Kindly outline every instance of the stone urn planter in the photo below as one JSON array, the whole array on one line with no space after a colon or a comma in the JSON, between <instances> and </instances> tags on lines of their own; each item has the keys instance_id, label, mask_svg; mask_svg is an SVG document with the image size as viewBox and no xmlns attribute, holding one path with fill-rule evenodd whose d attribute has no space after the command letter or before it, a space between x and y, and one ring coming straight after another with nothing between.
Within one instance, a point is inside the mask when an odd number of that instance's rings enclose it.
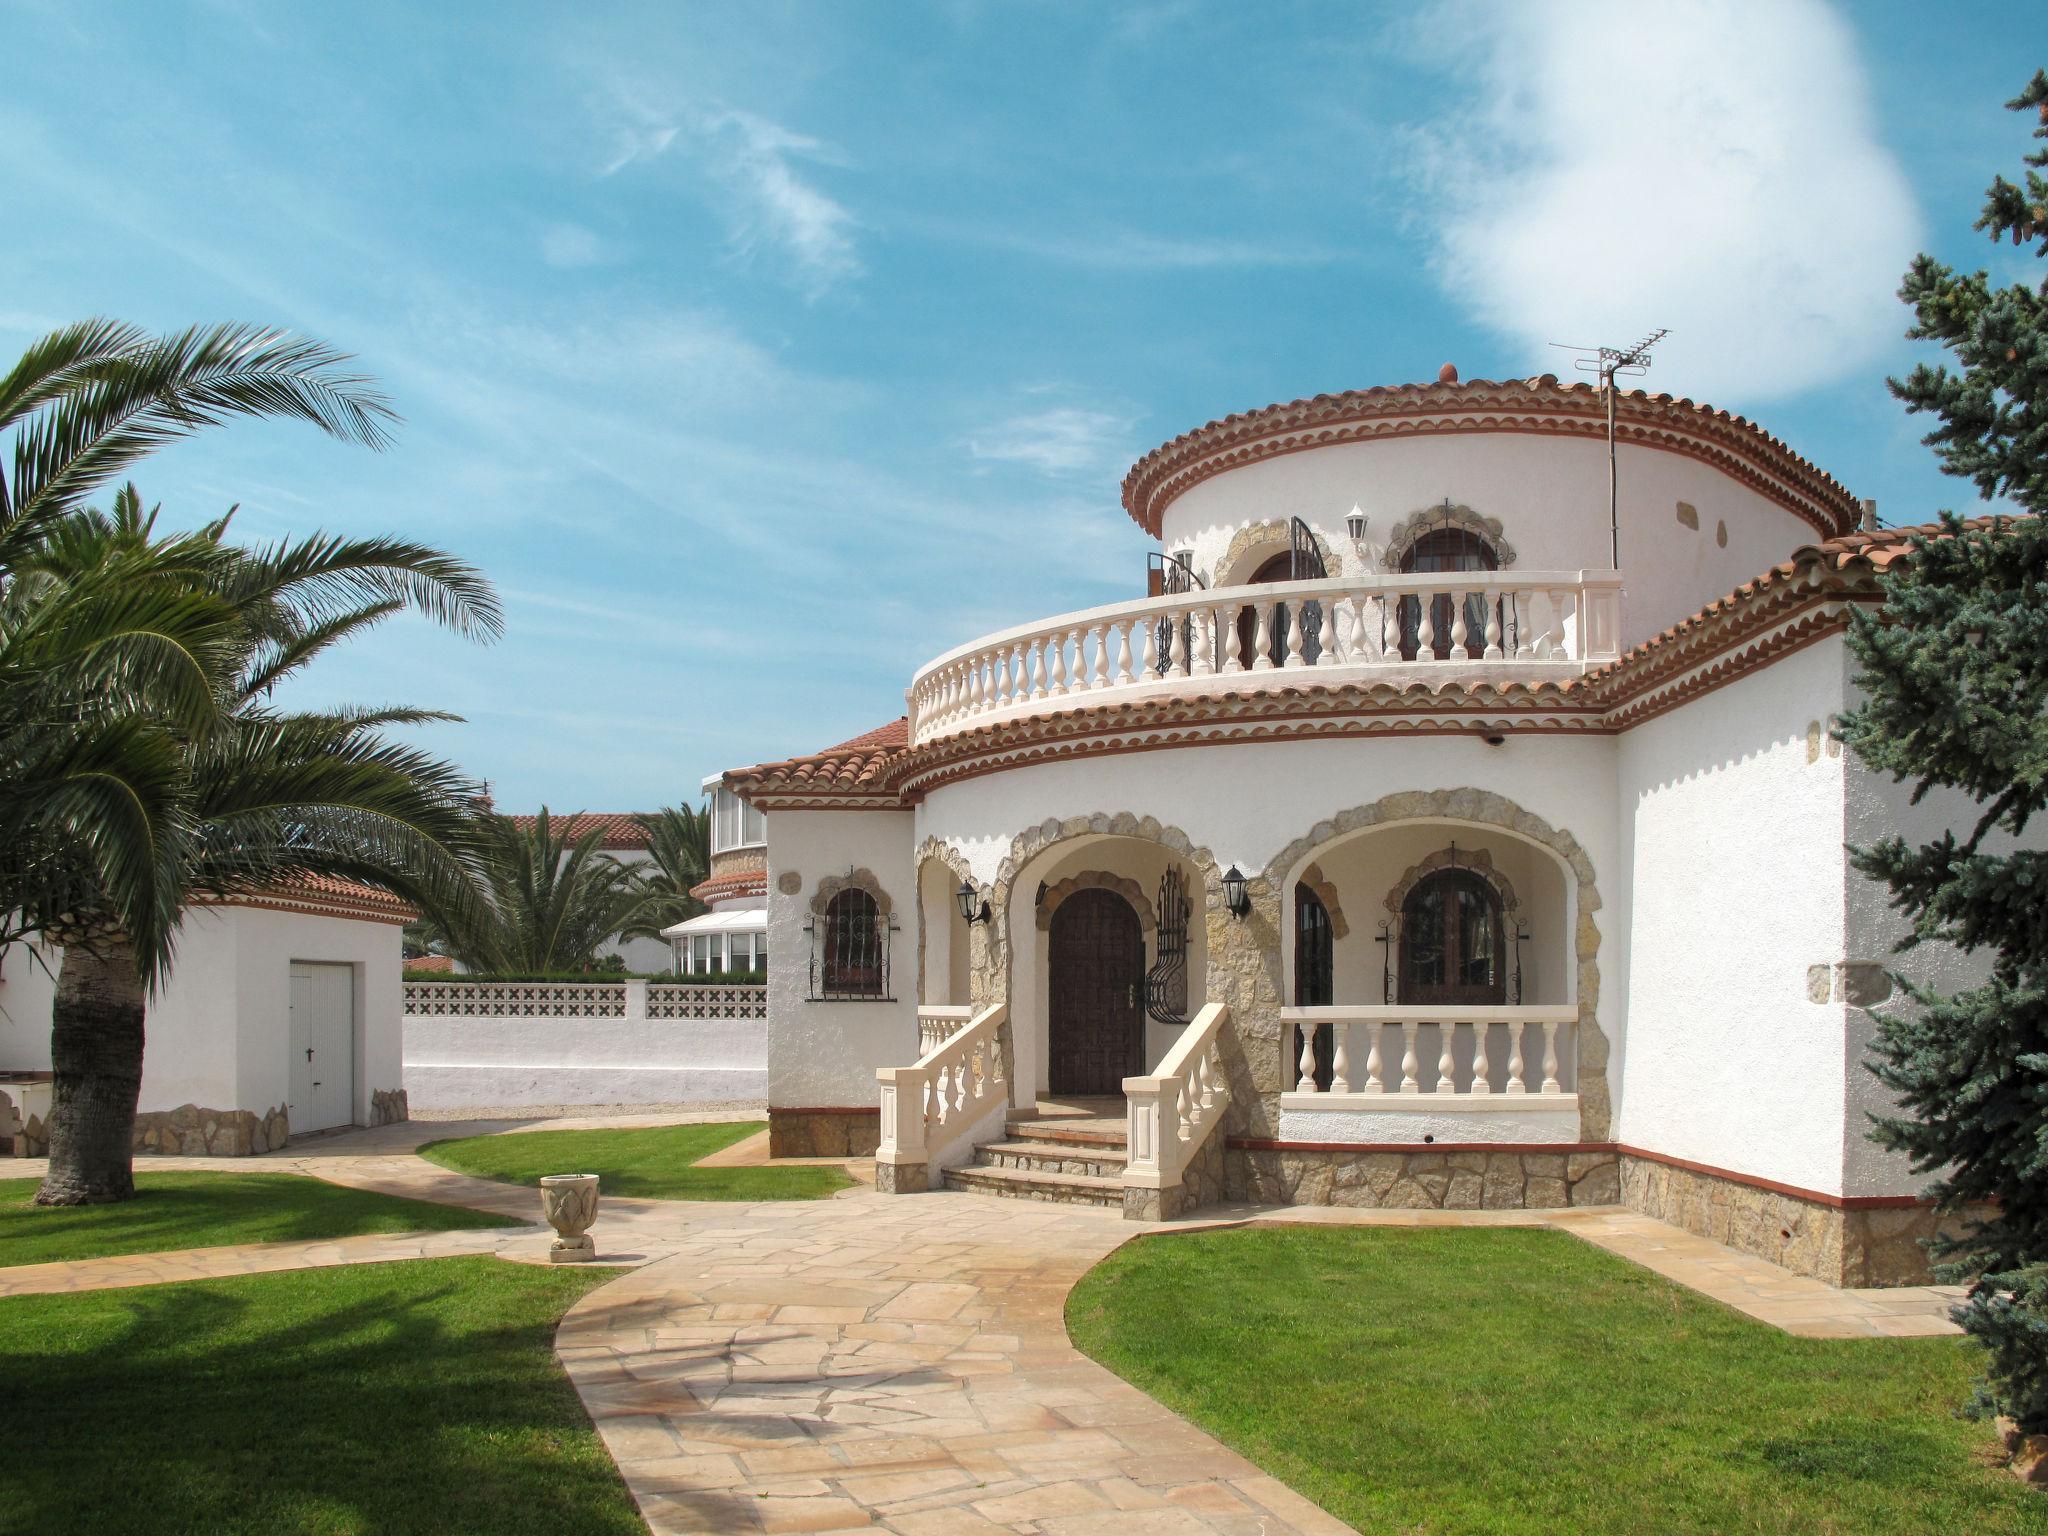
<instances>
[{"instance_id":1,"label":"stone urn planter","mask_svg":"<svg viewBox=\"0 0 2048 1536\"><path fill-rule=\"evenodd\" d=\"M599 1196L599 1176L594 1174L564 1174L543 1177L540 1181L546 1218L557 1234L549 1253L550 1263L586 1262L596 1259L595 1243L588 1233L596 1218Z\"/></svg>"}]
</instances>

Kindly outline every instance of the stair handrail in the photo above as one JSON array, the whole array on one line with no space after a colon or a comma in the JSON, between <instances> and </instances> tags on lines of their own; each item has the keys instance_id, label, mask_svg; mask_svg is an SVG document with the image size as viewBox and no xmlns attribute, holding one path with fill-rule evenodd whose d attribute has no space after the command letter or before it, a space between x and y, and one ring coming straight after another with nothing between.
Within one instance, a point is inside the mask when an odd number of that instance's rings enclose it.
<instances>
[{"instance_id":1,"label":"stair handrail","mask_svg":"<svg viewBox=\"0 0 2048 1536\"><path fill-rule=\"evenodd\" d=\"M1124 1078L1129 1127L1128 1162L1123 1181L1127 1188L1172 1189L1182 1184L1185 1170L1221 1122L1231 1096L1220 1058L1219 1037L1228 1017L1227 1005L1211 1002L1202 1007L1184 1029L1152 1074Z\"/></svg>"},{"instance_id":2,"label":"stair handrail","mask_svg":"<svg viewBox=\"0 0 2048 1536\"><path fill-rule=\"evenodd\" d=\"M878 1068L876 1074L880 1088L880 1134L876 1161L899 1166L929 1163L935 1139L986 1114L998 1096L1007 1104L1009 1087L1006 1053L1007 1004L999 1001L982 1008L963 1025L930 1048L911 1066Z\"/></svg>"}]
</instances>

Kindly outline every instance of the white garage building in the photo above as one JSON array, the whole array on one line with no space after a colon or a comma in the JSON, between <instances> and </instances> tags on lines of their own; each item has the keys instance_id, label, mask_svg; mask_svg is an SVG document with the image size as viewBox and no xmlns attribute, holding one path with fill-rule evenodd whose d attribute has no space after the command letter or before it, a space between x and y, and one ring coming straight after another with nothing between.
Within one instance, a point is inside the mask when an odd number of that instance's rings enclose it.
<instances>
[{"instance_id":1,"label":"white garage building","mask_svg":"<svg viewBox=\"0 0 2048 1536\"><path fill-rule=\"evenodd\" d=\"M170 981L148 1006L144 1074L136 1126L136 1150L191 1155L247 1154L275 1150L291 1135L407 1118L401 1071L401 932L414 912L386 892L344 881L307 877L283 887L197 908L186 916ZM50 1094L50 1010L61 949L24 945L0 959L0 1094L12 1102L0 1111L0 1135L12 1125L17 1153L41 1153Z\"/></svg>"}]
</instances>

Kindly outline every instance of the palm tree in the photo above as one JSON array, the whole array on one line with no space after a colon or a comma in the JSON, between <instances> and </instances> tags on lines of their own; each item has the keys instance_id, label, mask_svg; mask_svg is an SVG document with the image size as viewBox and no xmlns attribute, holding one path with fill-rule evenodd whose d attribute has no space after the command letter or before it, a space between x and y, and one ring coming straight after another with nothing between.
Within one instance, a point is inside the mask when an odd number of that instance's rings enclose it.
<instances>
[{"instance_id":1,"label":"palm tree","mask_svg":"<svg viewBox=\"0 0 2048 1536\"><path fill-rule=\"evenodd\" d=\"M70 912L82 884L129 938L152 979L165 963L177 917L172 850L186 831L177 804L180 736L196 739L210 729L220 709L219 683L237 621L228 598L197 580L194 565L213 558L203 539L126 549L32 605L16 603L0 645L0 908L11 916L0 943ZM158 447L241 415L303 420L338 438L380 448L396 415L367 379L349 370L347 355L316 342L239 324L197 328L161 337L103 318L52 331L32 344L0 381L0 432L11 432L11 453L0 458L0 595L11 594L18 570L37 559L54 529L129 466ZM65 866L49 850L59 843L80 863Z\"/></svg>"},{"instance_id":2,"label":"palm tree","mask_svg":"<svg viewBox=\"0 0 2048 1536\"><path fill-rule=\"evenodd\" d=\"M418 611L480 638L493 637L502 623L490 587L470 568L424 546L388 539L348 540L322 536L245 551L226 542L227 517L195 533L160 541L131 486L118 495L113 516L80 511L47 529L42 545L19 563L0 603L0 634L115 572L146 572L142 581L187 588L230 616L209 659L214 712L196 727L170 719L157 725L175 752L171 804L156 851L158 886L174 919L159 950L145 949L92 880L93 862L75 838L52 833L41 850L73 894L63 912L46 914L45 931L65 945L53 1010L52 1055L56 1078L49 1173L36 1199L45 1205L99 1202L132 1195L132 1129L141 1075L145 992L169 970L176 918L192 900L268 887L318 873L362 880L449 913L476 907L477 786L448 764L383 737L383 727L450 717L408 708L285 713L267 702L272 690L333 645L402 611Z\"/></svg>"},{"instance_id":3,"label":"palm tree","mask_svg":"<svg viewBox=\"0 0 2048 1536\"><path fill-rule=\"evenodd\" d=\"M704 881L709 871L709 808L684 805L633 818L647 833L650 862L634 869L642 891L641 904L620 934L626 938L661 938L666 928L706 911L705 904L690 894L691 887Z\"/></svg>"},{"instance_id":4,"label":"palm tree","mask_svg":"<svg viewBox=\"0 0 2048 1536\"><path fill-rule=\"evenodd\" d=\"M428 912L459 958L473 970L546 973L592 969L598 948L621 932L644 900L636 875L600 849L604 829L595 828L574 841L560 831L546 806L526 825L506 815L488 818L482 873L488 899L465 918L453 918L431 903Z\"/></svg>"},{"instance_id":5,"label":"palm tree","mask_svg":"<svg viewBox=\"0 0 2048 1536\"><path fill-rule=\"evenodd\" d=\"M69 1204L132 1194L129 1153L142 1050L143 997L169 970L181 914L192 897L315 872L350 874L461 911L474 821L469 786L446 765L384 740L379 727L423 716L407 711L276 714L263 702L274 685L344 636L407 608L485 637L500 623L489 589L468 567L403 541L311 540L250 554L225 545L225 522L181 538L157 539L132 495L107 519L79 515L94 494L156 448L241 415L303 420L339 438L381 448L396 417L385 399L331 347L272 331L230 324L160 336L98 318L45 335L0 380L0 431L13 434L0 474L0 911L10 915L0 941L37 929L66 944L53 1017L52 1166L40 1199Z\"/></svg>"}]
</instances>

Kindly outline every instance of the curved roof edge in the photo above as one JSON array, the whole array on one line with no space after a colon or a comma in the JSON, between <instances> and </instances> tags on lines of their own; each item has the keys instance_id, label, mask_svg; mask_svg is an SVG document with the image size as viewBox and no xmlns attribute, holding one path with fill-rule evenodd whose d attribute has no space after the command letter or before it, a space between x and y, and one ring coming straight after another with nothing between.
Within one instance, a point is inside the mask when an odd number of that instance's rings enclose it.
<instances>
[{"instance_id":1,"label":"curved roof edge","mask_svg":"<svg viewBox=\"0 0 2048 1536\"><path fill-rule=\"evenodd\" d=\"M1525 380L1478 380L1389 385L1295 400L1213 420L1156 448L1135 463L1122 482L1122 504L1146 533L1158 538L1165 509L1181 494L1216 474L1288 453L1348 442L1464 431L1523 431L1575 436L1605 435L1605 408L1600 388L1545 374ZM1810 523L1824 538L1844 535L1857 527L1860 505L1844 485L1749 419L1685 398L1634 390L1617 396L1617 431L1620 442L1697 457L1735 476Z\"/></svg>"}]
</instances>

